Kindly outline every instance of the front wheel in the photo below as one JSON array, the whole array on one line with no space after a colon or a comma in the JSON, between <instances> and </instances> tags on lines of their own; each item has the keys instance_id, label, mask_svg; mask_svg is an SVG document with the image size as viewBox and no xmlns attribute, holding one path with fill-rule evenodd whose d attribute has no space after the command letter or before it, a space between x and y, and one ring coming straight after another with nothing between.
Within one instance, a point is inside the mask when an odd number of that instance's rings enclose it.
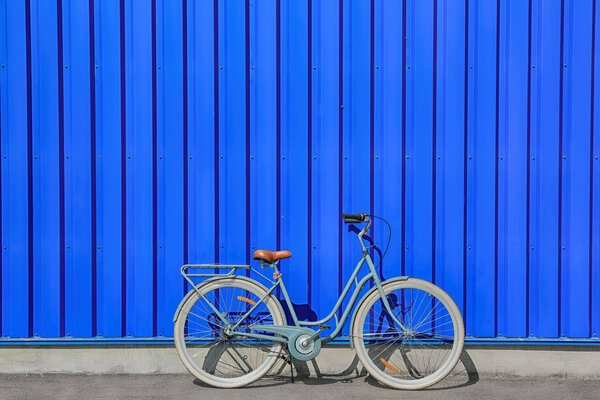
<instances>
[{"instance_id":1,"label":"front wheel","mask_svg":"<svg viewBox=\"0 0 600 400\"><path fill-rule=\"evenodd\" d=\"M416 278L384 283L383 288L392 315L387 311L378 289L368 296L357 311L352 330L352 339L360 361L370 374L380 382L397 389L416 390L428 387L438 382L448 375L457 364L464 345L464 327L461 315L455 303L449 295L436 285Z\"/></svg>"}]
</instances>

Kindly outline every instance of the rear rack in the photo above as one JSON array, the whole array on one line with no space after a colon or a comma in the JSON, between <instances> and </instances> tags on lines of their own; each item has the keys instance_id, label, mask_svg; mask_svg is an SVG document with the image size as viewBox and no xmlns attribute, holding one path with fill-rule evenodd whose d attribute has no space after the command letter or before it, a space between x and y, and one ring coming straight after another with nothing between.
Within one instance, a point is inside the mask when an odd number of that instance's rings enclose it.
<instances>
[{"instance_id":1,"label":"rear rack","mask_svg":"<svg viewBox=\"0 0 600 400\"><path fill-rule=\"evenodd\" d=\"M238 269L247 270L251 269L251 265L238 265L216 264L186 264L181 267L181 274L188 283L197 290L197 285L193 282L192 278L203 278L226 277L233 276ZM210 272L199 272L189 273L188 270L213 270ZM214 270L220 270L218 269L229 269L228 273L220 273Z\"/></svg>"},{"instance_id":2,"label":"rear rack","mask_svg":"<svg viewBox=\"0 0 600 400\"><path fill-rule=\"evenodd\" d=\"M271 279L257 269L249 265L227 264L186 264L181 267L181 273L185 280L195 288L197 289L200 285L193 282L192 278L221 278L237 276L236 270L244 270L247 272L243 275L249 276L249 272L252 271L256 274L264 279L271 284L275 284L275 276ZM265 265L266 264L260 261L260 267L262 268L273 267L269 264ZM188 270L213 270L209 272L188 272ZM221 269L229 269L229 271L221 273L217 271L215 271Z\"/></svg>"}]
</instances>

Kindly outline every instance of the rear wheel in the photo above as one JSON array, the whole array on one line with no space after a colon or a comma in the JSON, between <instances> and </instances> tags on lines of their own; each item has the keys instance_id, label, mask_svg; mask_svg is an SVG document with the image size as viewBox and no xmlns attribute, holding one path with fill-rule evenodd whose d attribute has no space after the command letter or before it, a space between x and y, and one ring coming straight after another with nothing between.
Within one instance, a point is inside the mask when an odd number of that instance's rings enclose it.
<instances>
[{"instance_id":1,"label":"rear wheel","mask_svg":"<svg viewBox=\"0 0 600 400\"><path fill-rule=\"evenodd\" d=\"M225 388L241 387L250 384L265 375L277 361L282 349L282 343L262 339L262 340L236 335L238 332L250 333L253 325L286 325L285 318L277 299L270 295L246 317L243 316L268 293L258 284L240 278L225 278L209 282L201 286L187 298L175 323L174 335L176 348L183 363L192 374L209 385ZM223 319L218 316L215 309L222 315ZM238 324L237 328L231 329L234 324Z\"/></svg>"},{"instance_id":2,"label":"rear wheel","mask_svg":"<svg viewBox=\"0 0 600 400\"><path fill-rule=\"evenodd\" d=\"M436 285L419 279L411 278L405 280L386 283L383 288L394 317L384 307L382 298L377 290L368 296L358 309L353 326L353 342L359 358L366 369L377 380L389 386L400 389L415 390L425 388L438 382L448 375L457 364L464 345L464 327L461 315L456 305L449 295ZM395 321L399 321L404 325L405 330Z\"/></svg>"}]
</instances>

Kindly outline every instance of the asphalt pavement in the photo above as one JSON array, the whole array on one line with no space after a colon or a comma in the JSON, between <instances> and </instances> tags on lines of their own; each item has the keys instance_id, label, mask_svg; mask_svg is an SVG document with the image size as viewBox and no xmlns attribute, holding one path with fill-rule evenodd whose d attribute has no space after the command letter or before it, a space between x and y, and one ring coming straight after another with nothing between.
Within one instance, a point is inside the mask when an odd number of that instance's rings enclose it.
<instances>
[{"instance_id":1,"label":"asphalt pavement","mask_svg":"<svg viewBox=\"0 0 600 400\"><path fill-rule=\"evenodd\" d=\"M255 399L267 400L318 399L442 399L446 400L461 399L562 399L600 399L600 380L572 380L560 378L526 379L503 378L483 379L476 377L457 377L448 379L429 389L416 392L400 391L387 388L367 376L349 377L324 376L299 378L293 384L288 376L273 376L264 378L251 386L241 389L218 389L207 387L189 375L0 375L0 399L81 399L85 400L108 399L187 399L218 400Z\"/></svg>"}]
</instances>

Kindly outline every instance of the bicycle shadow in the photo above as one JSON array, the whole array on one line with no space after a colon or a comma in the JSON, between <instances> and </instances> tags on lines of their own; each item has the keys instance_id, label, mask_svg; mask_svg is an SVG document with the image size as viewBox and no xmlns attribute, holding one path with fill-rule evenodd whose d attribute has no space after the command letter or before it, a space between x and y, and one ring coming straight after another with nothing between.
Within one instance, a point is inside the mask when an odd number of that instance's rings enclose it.
<instances>
[{"instance_id":1,"label":"bicycle shadow","mask_svg":"<svg viewBox=\"0 0 600 400\"><path fill-rule=\"evenodd\" d=\"M306 362L293 359L292 363L294 370L294 381L307 385L326 385L340 383L351 383L357 379L363 379L368 384L381 389L396 390L379 382L368 374L366 370L360 365L358 358L355 354L347 368L337 373L323 373L318 362L318 358ZM466 350L463 350L458 364L450 375L432 387L420 390L421 391L433 391L457 389L473 385L480 381L479 374L473 361ZM293 384L289 371L290 367L288 363L279 363L268 375L254 383L241 389L265 388ZM195 378L193 384L209 389L213 387Z\"/></svg>"},{"instance_id":2,"label":"bicycle shadow","mask_svg":"<svg viewBox=\"0 0 600 400\"><path fill-rule=\"evenodd\" d=\"M299 304L292 302L293 309L299 321L313 321L317 320L317 315L315 311L311 308L309 304ZM279 299L280 303L282 306L283 310L288 322L293 320L287 302L283 299Z\"/></svg>"},{"instance_id":3,"label":"bicycle shadow","mask_svg":"<svg viewBox=\"0 0 600 400\"><path fill-rule=\"evenodd\" d=\"M294 360L293 364L295 372L295 380L296 380L308 385L321 385L339 383L351 383L356 379L360 379L364 378L367 383L373 386L385 389L396 390L379 382L368 374L364 367L360 366L358 357L355 355L346 369L338 373L322 373L318 362L318 358L305 362ZM479 380L479 374L473 361L466 350L462 351L459 362L450 375L434 386L423 390L447 390L460 388L470 386L476 384ZM284 364L277 369L274 373L277 375L284 373L288 365ZM279 379L285 380L291 384L291 377L282 375ZM311 373L311 368L314 373Z\"/></svg>"},{"instance_id":4,"label":"bicycle shadow","mask_svg":"<svg viewBox=\"0 0 600 400\"><path fill-rule=\"evenodd\" d=\"M304 361L292 360L292 364L294 369L294 380L307 385L322 385L338 383L352 383L354 379L367 375L365 371L361 371L358 366L359 362L358 357L355 355L349 366L341 372L332 374L322 373L318 362L318 358L308 361ZM288 383L292 383L291 376L283 375L290 367L287 363L279 366L279 368L271 372L279 379L284 380ZM311 368L314 373L311 372Z\"/></svg>"}]
</instances>

